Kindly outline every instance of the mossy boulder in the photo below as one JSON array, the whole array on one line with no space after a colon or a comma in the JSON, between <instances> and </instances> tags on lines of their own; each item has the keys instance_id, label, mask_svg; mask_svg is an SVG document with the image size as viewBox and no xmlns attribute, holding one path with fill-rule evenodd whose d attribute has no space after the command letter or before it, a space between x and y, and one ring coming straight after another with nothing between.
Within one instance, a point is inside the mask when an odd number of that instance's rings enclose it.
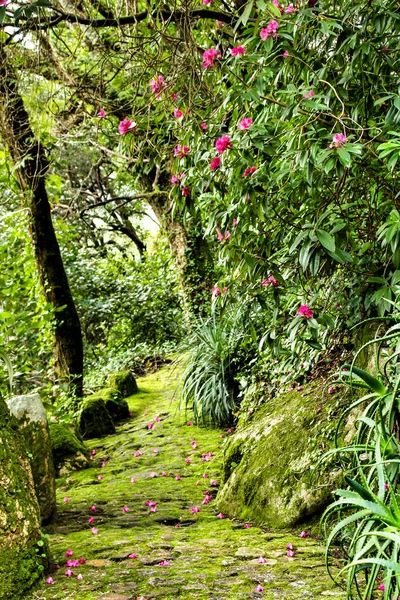
<instances>
[{"instance_id":1,"label":"mossy boulder","mask_svg":"<svg viewBox=\"0 0 400 600\"><path fill-rule=\"evenodd\" d=\"M88 457L89 453L84 444L77 436L74 428L62 423L52 423L50 426L50 432L53 460L57 476L63 476L68 474L73 471L89 466L89 461Z\"/></svg>"},{"instance_id":2,"label":"mossy boulder","mask_svg":"<svg viewBox=\"0 0 400 600\"><path fill-rule=\"evenodd\" d=\"M107 388L103 388L91 396L92 399L99 398L103 400L105 404L106 408L111 416L114 422L117 422L121 420L129 417L129 407L127 402L123 398L119 390L111 387Z\"/></svg>"},{"instance_id":3,"label":"mossy boulder","mask_svg":"<svg viewBox=\"0 0 400 600\"><path fill-rule=\"evenodd\" d=\"M238 428L237 432L228 440L224 452L224 483L221 487L217 499L218 509L234 517L273 527L291 527L321 512L331 499L331 494L341 473L336 464L327 464L319 468L320 477L313 473L313 469L321 455L332 447L335 427L343 407L349 404L349 397L339 392L328 395L319 384L312 384L299 391L292 391L270 400L254 417L251 422ZM346 425L343 434L349 433Z\"/></svg>"},{"instance_id":4,"label":"mossy boulder","mask_svg":"<svg viewBox=\"0 0 400 600\"><path fill-rule=\"evenodd\" d=\"M36 493L40 508L42 523L49 522L55 511L56 505L55 474L47 416L38 393L14 396L6 400L9 409L18 421L29 455Z\"/></svg>"},{"instance_id":5,"label":"mossy boulder","mask_svg":"<svg viewBox=\"0 0 400 600\"><path fill-rule=\"evenodd\" d=\"M83 402L82 406L77 416L77 426L82 437L86 439L98 438L115 433L115 426L112 418L106 407L105 401L101 397L97 397L95 395L87 397Z\"/></svg>"},{"instance_id":6,"label":"mossy boulder","mask_svg":"<svg viewBox=\"0 0 400 600\"><path fill-rule=\"evenodd\" d=\"M114 388L118 390L121 394L124 399L134 394L138 391L138 387L135 379L133 375L128 369L124 371L118 371L110 374L108 383L110 388Z\"/></svg>"},{"instance_id":7,"label":"mossy boulder","mask_svg":"<svg viewBox=\"0 0 400 600\"><path fill-rule=\"evenodd\" d=\"M5 402L0 397L0 600L18 600L26 598L29 590L41 576L48 565L48 551L47 542L41 537L40 522L40 511L35 489L30 462L28 456L27 449L16 418L11 414Z\"/></svg>"}]
</instances>

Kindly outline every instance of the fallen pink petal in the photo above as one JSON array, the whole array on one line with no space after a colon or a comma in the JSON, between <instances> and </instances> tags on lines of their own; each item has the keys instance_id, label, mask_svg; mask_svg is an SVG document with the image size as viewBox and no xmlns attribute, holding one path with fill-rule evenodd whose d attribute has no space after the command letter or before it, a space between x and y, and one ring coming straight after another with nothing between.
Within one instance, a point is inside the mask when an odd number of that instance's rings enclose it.
<instances>
[{"instance_id":1,"label":"fallen pink petal","mask_svg":"<svg viewBox=\"0 0 400 600\"><path fill-rule=\"evenodd\" d=\"M135 553L133 553L128 556L128 557L132 559L136 559L137 558L137 554Z\"/></svg>"},{"instance_id":2,"label":"fallen pink petal","mask_svg":"<svg viewBox=\"0 0 400 600\"><path fill-rule=\"evenodd\" d=\"M76 577L77 580L83 580L83 578L82 574L78 574Z\"/></svg>"},{"instance_id":3,"label":"fallen pink petal","mask_svg":"<svg viewBox=\"0 0 400 600\"><path fill-rule=\"evenodd\" d=\"M128 510L130 510L128 506L123 506L122 508L122 512L126 513L130 511Z\"/></svg>"},{"instance_id":4,"label":"fallen pink petal","mask_svg":"<svg viewBox=\"0 0 400 600\"><path fill-rule=\"evenodd\" d=\"M94 527L92 527L91 530L92 535L97 535L98 533L98 529Z\"/></svg>"},{"instance_id":5,"label":"fallen pink petal","mask_svg":"<svg viewBox=\"0 0 400 600\"><path fill-rule=\"evenodd\" d=\"M73 551L72 549L68 549L65 553L65 556L68 557L72 556L73 555Z\"/></svg>"},{"instance_id":6,"label":"fallen pink petal","mask_svg":"<svg viewBox=\"0 0 400 600\"><path fill-rule=\"evenodd\" d=\"M263 558L265 557L260 557L257 562L260 564L264 564L267 563L267 559Z\"/></svg>"},{"instance_id":7,"label":"fallen pink petal","mask_svg":"<svg viewBox=\"0 0 400 600\"><path fill-rule=\"evenodd\" d=\"M264 591L264 589L259 583L256 588L256 592L260 593Z\"/></svg>"},{"instance_id":8,"label":"fallen pink petal","mask_svg":"<svg viewBox=\"0 0 400 600\"><path fill-rule=\"evenodd\" d=\"M45 584L54 584L54 581L52 577L48 577L45 582L47 583Z\"/></svg>"}]
</instances>

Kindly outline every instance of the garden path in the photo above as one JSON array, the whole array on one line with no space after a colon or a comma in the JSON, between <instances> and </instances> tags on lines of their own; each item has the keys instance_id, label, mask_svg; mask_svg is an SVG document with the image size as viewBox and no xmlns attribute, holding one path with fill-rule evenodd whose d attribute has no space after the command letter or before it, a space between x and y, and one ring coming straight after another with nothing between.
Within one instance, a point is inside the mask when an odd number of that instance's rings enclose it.
<instances>
[{"instance_id":1,"label":"garden path","mask_svg":"<svg viewBox=\"0 0 400 600\"><path fill-rule=\"evenodd\" d=\"M196 428L179 412L173 396L178 380L172 370L165 368L138 381L140 392L128 399L133 418L117 428L116 435L87 442L93 454L92 466L58 481L58 512L55 521L47 527L53 556L60 567L51 574L54 584L43 583L31 596L36 600L129 600L157 598L163 600L256 598L290 600L313 598L343 600L346 595L332 584L324 567L323 548L319 540L311 535L301 539L300 531L272 531L220 516L215 502L222 466L222 447L229 432ZM69 568L74 573L68 577L66 561L84 558L87 562ZM293 544L294 557L288 556L287 544ZM202 504L207 495L212 499L206 504ZM65 557L67 550L72 550L72 556ZM212 453L206 461L201 455ZM154 502L156 507L148 506L145 502Z\"/></svg>"}]
</instances>

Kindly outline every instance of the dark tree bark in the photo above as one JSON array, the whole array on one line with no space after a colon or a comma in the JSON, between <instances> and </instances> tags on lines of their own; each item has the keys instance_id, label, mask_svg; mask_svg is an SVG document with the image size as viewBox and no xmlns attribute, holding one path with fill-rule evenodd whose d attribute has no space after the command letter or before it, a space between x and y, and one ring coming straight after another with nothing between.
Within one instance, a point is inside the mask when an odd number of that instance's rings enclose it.
<instances>
[{"instance_id":1,"label":"dark tree bark","mask_svg":"<svg viewBox=\"0 0 400 600\"><path fill-rule=\"evenodd\" d=\"M17 75L6 55L5 49L0 46L0 129L15 165L19 183L25 197L30 216L30 229L39 276L46 299L55 309L55 327L56 371L59 376L68 378L77 395L82 395L83 365L83 349L80 322L72 296L51 217L50 206L45 184L45 178L48 167L48 162L43 147L34 137L17 83Z\"/></svg>"}]
</instances>

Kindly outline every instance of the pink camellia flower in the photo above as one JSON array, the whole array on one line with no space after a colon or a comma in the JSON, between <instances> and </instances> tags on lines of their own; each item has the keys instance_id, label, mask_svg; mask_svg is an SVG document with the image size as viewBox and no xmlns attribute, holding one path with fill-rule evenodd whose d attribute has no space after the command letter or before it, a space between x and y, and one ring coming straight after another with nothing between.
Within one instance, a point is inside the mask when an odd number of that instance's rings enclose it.
<instances>
[{"instance_id":1,"label":"pink camellia flower","mask_svg":"<svg viewBox=\"0 0 400 600\"><path fill-rule=\"evenodd\" d=\"M256 592L260 593L264 591L264 589L259 583L256 588Z\"/></svg>"},{"instance_id":2,"label":"pink camellia flower","mask_svg":"<svg viewBox=\"0 0 400 600\"><path fill-rule=\"evenodd\" d=\"M269 274L268 279L263 278L261 282L261 285L264 287L268 287L271 285L274 287L278 287L280 284L280 282L276 280L274 276Z\"/></svg>"},{"instance_id":3,"label":"pink camellia flower","mask_svg":"<svg viewBox=\"0 0 400 600\"><path fill-rule=\"evenodd\" d=\"M194 449L198 447L197 446L196 440L195 442L194 440L190 442L190 444Z\"/></svg>"},{"instance_id":4,"label":"pink camellia flower","mask_svg":"<svg viewBox=\"0 0 400 600\"><path fill-rule=\"evenodd\" d=\"M153 451L154 454L158 454L159 452L158 448L154 448Z\"/></svg>"},{"instance_id":5,"label":"pink camellia flower","mask_svg":"<svg viewBox=\"0 0 400 600\"><path fill-rule=\"evenodd\" d=\"M243 174L243 177L247 177L258 170L257 169L255 166L250 167L246 168Z\"/></svg>"},{"instance_id":6,"label":"pink camellia flower","mask_svg":"<svg viewBox=\"0 0 400 600\"><path fill-rule=\"evenodd\" d=\"M68 497L64 497L63 500L66 504L67 503L70 501L70 498Z\"/></svg>"},{"instance_id":7,"label":"pink camellia flower","mask_svg":"<svg viewBox=\"0 0 400 600\"><path fill-rule=\"evenodd\" d=\"M286 547L286 549L288 549L292 550L293 548L293 547L292 543L288 543Z\"/></svg>"},{"instance_id":8,"label":"pink camellia flower","mask_svg":"<svg viewBox=\"0 0 400 600\"><path fill-rule=\"evenodd\" d=\"M68 557L72 556L73 555L73 551L72 549L68 549L65 553L65 556Z\"/></svg>"},{"instance_id":9,"label":"pink camellia flower","mask_svg":"<svg viewBox=\"0 0 400 600\"><path fill-rule=\"evenodd\" d=\"M221 165L221 161L220 157L216 156L211 162L210 160L210 167L213 172L217 170Z\"/></svg>"},{"instance_id":10,"label":"pink camellia flower","mask_svg":"<svg viewBox=\"0 0 400 600\"><path fill-rule=\"evenodd\" d=\"M290 557L294 557L295 553L292 549L289 549L287 552L287 556Z\"/></svg>"},{"instance_id":11,"label":"pink camellia flower","mask_svg":"<svg viewBox=\"0 0 400 600\"><path fill-rule=\"evenodd\" d=\"M45 582L47 584L54 584L54 581L52 577L48 577ZM0 6L3 5L5 4L1 4L0 2Z\"/></svg>"},{"instance_id":12,"label":"pink camellia flower","mask_svg":"<svg viewBox=\"0 0 400 600\"><path fill-rule=\"evenodd\" d=\"M86 563L86 559L83 557L79 559L79 564L84 564Z\"/></svg>"},{"instance_id":13,"label":"pink camellia flower","mask_svg":"<svg viewBox=\"0 0 400 600\"><path fill-rule=\"evenodd\" d=\"M186 186L185 185L182 189L182 194L185 198L186 197L190 195L190 188Z\"/></svg>"},{"instance_id":14,"label":"pink camellia flower","mask_svg":"<svg viewBox=\"0 0 400 600\"><path fill-rule=\"evenodd\" d=\"M297 391L302 391L303 390L303 386L299 385L298 384Z\"/></svg>"},{"instance_id":15,"label":"pink camellia flower","mask_svg":"<svg viewBox=\"0 0 400 600\"><path fill-rule=\"evenodd\" d=\"M97 535L98 533L98 529L94 527L92 527L91 530L92 535Z\"/></svg>"},{"instance_id":16,"label":"pink camellia flower","mask_svg":"<svg viewBox=\"0 0 400 600\"><path fill-rule=\"evenodd\" d=\"M187 424L187 426L193 426L193 421L188 421Z\"/></svg>"},{"instance_id":17,"label":"pink camellia flower","mask_svg":"<svg viewBox=\"0 0 400 600\"><path fill-rule=\"evenodd\" d=\"M133 121L126 118L120 122L118 128L119 134L124 136L129 132L133 132L135 131L137 126L136 122Z\"/></svg>"},{"instance_id":18,"label":"pink camellia flower","mask_svg":"<svg viewBox=\"0 0 400 600\"><path fill-rule=\"evenodd\" d=\"M278 0L272 0L272 4L278 8L282 13L283 11L283 9Z\"/></svg>"},{"instance_id":19,"label":"pink camellia flower","mask_svg":"<svg viewBox=\"0 0 400 600\"><path fill-rule=\"evenodd\" d=\"M292 4L289 4L285 10L285 14L291 14L295 12L296 12L295 9Z\"/></svg>"},{"instance_id":20,"label":"pink camellia flower","mask_svg":"<svg viewBox=\"0 0 400 600\"><path fill-rule=\"evenodd\" d=\"M307 93L303 94L303 98L308 99L310 99L313 95L314 97L314 92L313 90L309 90Z\"/></svg>"},{"instance_id":21,"label":"pink camellia flower","mask_svg":"<svg viewBox=\"0 0 400 600\"><path fill-rule=\"evenodd\" d=\"M308 318L312 318L314 315L313 311L312 311L308 305L301 305L298 310L297 312L297 316L302 316L308 319Z\"/></svg>"},{"instance_id":22,"label":"pink camellia flower","mask_svg":"<svg viewBox=\"0 0 400 600\"><path fill-rule=\"evenodd\" d=\"M161 100L161 95L163 91L166 87L166 83L162 75L160 75L155 79L151 81L150 80L150 84L152 91L155 95L157 99L157 100Z\"/></svg>"},{"instance_id":23,"label":"pink camellia flower","mask_svg":"<svg viewBox=\"0 0 400 600\"><path fill-rule=\"evenodd\" d=\"M139 450L134 453L134 457L138 457L142 455L144 453L140 450Z\"/></svg>"},{"instance_id":24,"label":"pink camellia flower","mask_svg":"<svg viewBox=\"0 0 400 600\"><path fill-rule=\"evenodd\" d=\"M183 117L183 113L179 108L175 108L173 114L174 118L179 119L181 119Z\"/></svg>"},{"instance_id":25,"label":"pink camellia flower","mask_svg":"<svg viewBox=\"0 0 400 600\"><path fill-rule=\"evenodd\" d=\"M212 499L212 497L207 493L205 497L202 502L203 505L207 505Z\"/></svg>"},{"instance_id":26,"label":"pink camellia flower","mask_svg":"<svg viewBox=\"0 0 400 600\"><path fill-rule=\"evenodd\" d=\"M203 56L203 62L202 64L204 68L212 68L216 59L222 56L221 54L222 53L217 50L213 48L204 51Z\"/></svg>"},{"instance_id":27,"label":"pink camellia flower","mask_svg":"<svg viewBox=\"0 0 400 600\"><path fill-rule=\"evenodd\" d=\"M152 471L153 472L150 472L149 476L151 477L149 478L153 478L157 477L157 473Z\"/></svg>"},{"instance_id":28,"label":"pink camellia flower","mask_svg":"<svg viewBox=\"0 0 400 600\"><path fill-rule=\"evenodd\" d=\"M78 560L70 559L66 562L66 566L69 567L75 567L79 566L79 562Z\"/></svg>"},{"instance_id":29,"label":"pink camellia flower","mask_svg":"<svg viewBox=\"0 0 400 600\"><path fill-rule=\"evenodd\" d=\"M221 154L227 149L232 147L232 143L230 137L225 135L226 136L222 136L216 140L215 145L216 149L219 154Z\"/></svg>"},{"instance_id":30,"label":"pink camellia flower","mask_svg":"<svg viewBox=\"0 0 400 600\"><path fill-rule=\"evenodd\" d=\"M202 485L201 484L200 480L199 482L198 480L195 485L198 486Z\"/></svg>"},{"instance_id":31,"label":"pink camellia flower","mask_svg":"<svg viewBox=\"0 0 400 600\"><path fill-rule=\"evenodd\" d=\"M99 118L103 118L107 115L106 114L103 108L100 108L100 109L97 115ZM1 2L0 4L1 6Z\"/></svg>"},{"instance_id":32,"label":"pink camellia flower","mask_svg":"<svg viewBox=\"0 0 400 600\"><path fill-rule=\"evenodd\" d=\"M237 219L235 218L234 217L232 224L234 226L236 226L238 223Z\"/></svg>"},{"instance_id":33,"label":"pink camellia flower","mask_svg":"<svg viewBox=\"0 0 400 600\"><path fill-rule=\"evenodd\" d=\"M165 477L167 475L166 472L163 471L161 474L162 477Z\"/></svg>"},{"instance_id":34,"label":"pink camellia flower","mask_svg":"<svg viewBox=\"0 0 400 600\"><path fill-rule=\"evenodd\" d=\"M286 58L289 56L289 52L287 50L283 53L283 57Z\"/></svg>"},{"instance_id":35,"label":"pink camellia flower","mask_svg":"<svg viewBox=\"0 0 400 600\"><path fill-rule=\"evenodd\" d=\"M150 506L148 507L152 507L156 506L156 503L153 501L151 501L147 500L146 502L145 500L145 505Z\"/></svg>"},{"instance_id":36,"label":"pink camellia flower","mask_svg":"<svg viewBox=\"0 0 400 600\"><path fill-rule=\"evenodd\" d=\"M251 526L249 523L246 523L244 526L244 528L248 529L252 527Z\"/></svg>"},{"instance_id":37,"label":"pink camellia flower","mask_svg":"<svg viewBox=\"0 0 400 600\"><path fill-rule=\"evenodd\" d=\"M94 523L95 519L93 516L88 519L88 524Z\"/></svg>"},{"instance_id":38,"label":"pink camellia flower","mask_svg":"<svg viewBox=\"0 0 400 600\"><path fill-rule=\"evenodd\" d=\"M384 487L383 485L385 491L388 491L389 489L389 485L386 483L384 483Z\"/></svg>"},{"instance_id":39,"label":"pink camellia flower","mask_svg":"<svg viewBox=\"0 0 400 600\"><path fill-rule=\"evenodd\" d=\"M176 184L180 182L180 180L176 175L172 175L170 180L172 184Z\"/></svg>"},{"instance_id":40,"label":"pink camellia flower","mask_svg":"<svg viewBox=\"0 0 400 600\"><path fill-rule=\"evenodd\" d=\"M102 461L101 466L101 467L105 467L106 465L106 461Z\"/></svg>"},{"instance_id":41,"label":"pink camellia flower","mask_svg":"<svg viewBox=\"0 0 400 600\"><path fill-rule=\"evenodd\" d=\"M232 433L232 429L228 429L227 432L228 434Z\"/></svg>"},{"instance_id":42,"label":"pink camellia flower","mask_svg":"<svg viewBox=\"0 0 400 600\"><path fill-rule=\"evenodd\" d=\"M206 130L207 128L207 124L205 123L201 123L200 126L203 130Z\"/></svg>"},{"instance_id":43,"label":"pink camellia flower","mask_svg":"<svg viewBox=\"0 0 400 600\"><path fill-rule=\"evenodd\" d=\"M209 478L209 475L206 473L204 473L203 476L203 478Z\"/></svg>"},{"instance_id":44,"label":"pink camellia flower","mask_svg":"<svg viewBox=\"0 0 400 600\"><path fill-rule=\"evenodd\" d=\"M299 537L304 538L308 536L308 534L304 531L302 531L299 536Z\"/></svg>"},{"instance_id":45,"label":"pink camellia flower","mask_svg":"<svg viewBox=\"0 0 400 600\"><path fill-rule=\"evenodd\" d=\"M175 102L176 102L177 98L178 98L178 94L176 93L172 93L171 96L172 101Z\"/></svg>"},{"instance_id":46,"label":"pink camellia flower","mask_svg":"<svg viewBox=\"0 0 400 600\"><path fill-rule=\"evenodd\" d=\"M190 513L192 513L192 514L200 512L200 508L197 506L193 507L190 508Z\"/></svg>"},{"instance_id":47,"label":"pink camellia flower","mask_svg":"<svg viewBox=\"0 0 400 600\"><path fill-rule=\"evenodd\" d=\"M70 577L74 574L72 570L71 569L67 569L64 574L68 577Z\"/></svg>"},{"instance_id":48,"label":"pink camellia flower","mask_svg":"<svg viewBox=\"0 0 400 600\"><path fill-rule=\"evenodd\" d=\"M225 239L225 237L223 233L221 232L219 228L217 228L217 237L218 241L221 241Z\"/></svg>"},{"instance_id":49,"label":"pink camellia flower","mask_svg":"<svg viewBox=\"0 0 400 600\"><path fill-rule=\"evenodd\" d=\"M230 239L231 235L230 236L230 232L229 230L225 232L225 239L228 240Z\"/></svg>"},{"instance_id":50,"label":"pink camellia flower","mask_svg":"<svg viewBox=\"0 0 400 600\"><path fill-rule=\"evenodd\" d=\"M186 458L185 461L188 465L189 464L191 463L191 460L188 458Z\"/></svg>"},{"instance_id":51,"label":"pink camellia flower","mask_svg":"<svg viewBox=\"0 0 400 600\"><path fill-rule=\"evenodd\" d=\"M169 566L170 563L166 560L161 561L158 565L159 566Z\"/></svg>"},{"instance_id":52,"label":"pink camellia flower","mask_svg":"<svg viewBox=\"0 0 400 600\"><path fill-rule=\"evenodd\" d=\"M225 518L225 516L221 511L217 516L218 518L223 519Z\"/></svg>"},{"instance_id":53,"label":"pink camellia flower","mask_svg":"<svg viewBox=\"0 0 400 600\"><path fill-rule=\"evenodd\" d=\"M154 427L154 423L149 423L147 426L148 429L150 430Z\"/></svg>"},{"instance_id":54,"label":"pink camellia flower","mask_svg":"<svg viewBox=\"0 0 400 600\"><path fill-rule=\"evenodd\" d=\"M336 389L332 386L331 385L328 389L328 393L331 394L333 394L335 390Z\"/></svg>"},{"instance_id":55,"label":"pink camellia flower","mask_svg":"<svg viewBox=\"0 0 400 600\"><path fill-rule=\"evenodd\" d=\"M128 558L135 559L137 558L137 554L135 553L131 553L133 554L128 555Z\"/></svg>"},{"instance_id":56,"label":"pink camellia flower","mask_svg":"<svg viewBox=\"0 0 400 600\"><path fill-rule=\"evenodd\" d=\"M97 479L101 481L103 479L103 475L98 475Z\"/></svg>"},{"instance_id":57,"label":"pink camellia flower","mask_svg":"<svg viewBox=\"0 0 400 600\"><path fill-rule=\"evenodd\" d=\"M179 528L182 526L180 525L182 524L178 523L176 525L175 523L175 528Z\"/></svg>"},{"instance_id":58,"label":"pink camellia flower","mask_svg":"<svg viewBox=\"0 0 400 600\"><path fill-rule=\"evenodd\" d=\"M266 41L270 36L274 38L276 37L277 33L276 33L279 27L279 23L275 20L271 20L267 26L266 28L262 28L260 32L260 36L263 41Z\"/></svg>"},{"instance_id":59,"label":"pink camellia flower","mask_svg":"<svg viewBox=\"0 0 400 600\"><path fill-rule=\"evenodd\" d=\"M217 484L217 482L213 479L210 480L210 485L212 486L216 486Z\"/></svg>"},{"instance_id":60,"label":"pink camellia flower","mask_svg":"<svg viewBox=\"0 0 400 600\"><path fill-rule=\"evenodd\" d=\"M220 437L223 438L226 436L223 434L221 434Z\"/></svg>"},{"instance_id":61,"label":"pink camellia flower","mask_svg":"<svg viewBox=\"0 0 400 600\"><path fill-rule=\"evenodd\" d=\"M131 483L136 483L136 481L137 481L135 477L132 477L130 480Z\"/></svg>"},{"instance_id":62,"label":"pink camellia flower","mask_svg":"<svg viewBox=\"0 0 400 600\"><path fill-rule=\"evenodd\" d=\"M213 287L211 290L212 295L217 296L221 295L221 289L218 287Z\"/></svg>"},{"instance_id":63,"label":"pink camellia flower","mask_svg":"<svg viewBox=\"0 0 400 600\"><path fill-rule=\"evenodd\" d=\"M122 512L126 513L130 511L128 510L130 510L128 506L123 506L122 508Z\"/></svg>"},{"instance_id":64,"label":"pink camellia flower","mask_svg":"<svg viewBox=\"0 0 400 600\"><path fill-rule=\"evenodd\" d=\"M161 422L161 420L159 416L156 416L154 420L156 421L154 422Z\"/></svg>"},{"instance_id":65,"label":"pink camellia flower","mask_svg":"<svg viewBox=\"0 0 400 600\"><path fill-rule=\"evenodd\" d=\"M83 578L82 574L78 574L76 577L77 580L83 580Z\"/></svg>"},{"instance_id":66,"label":"pink camellia flower","mask_svg":"<svg viewBox=\"0 0 400 600\"><path fill-rule=\"evenodd\" d=\"M260 564L265 564L267 561L268 560L263 557L260 557L257 562Z\"/></svg>"},{"instance_id":67,"label":"pink camellia flower","mask_svg":"<svg viewBox=\"0 0 400 600\"><path fill-rule=\"evenodd\" d=\"M91 455L96 455L96 450L92 450Z\"/></svg>"},{"instance_id":68,"label":"pink camellia flower","mask_svg":"<svg viewBox=\"0 0 400 600\"><path fill-rule=\"evenodd\" d=\"M177 157L182 158L188 154L189 150L190 150L188 146L182 146L179 144L175 147L174 152L174 156Z\"/></svg>"},{"instance_id":69,"label":"pink camellia flower","mask_svg":"<svg viewBox=\"0 0 400 600\"><path fill-rule=\"evenodd\" d=\"M382 582L378 587L379 592L380 591L384 591L385 590L385 586Z\"/></svg>"},{"instance_id":70,"label":"pink camellia flower","mask_svg":"<svg viewBox=\"0 0 400 600\"><path fill-rule=\"evenodd\" d=\"M346 135L342 133L337 133L339 134L334 134L332 140L332 144L328 147L331 148L333 147L338 148L344 144L347 143L347 139Z\"/></svg>"},{"instance_id":71,"label":"pink camellia flower","mask_svg":"<svg viewBox=\"0 0 400 600\"><path fill-rule=\"evenodd\" d=\"M205 5L211 4L212 2L212 0L202 0L202 4Z\"/></svg>"},{"instance_id":72,"label":"pink camellia flower","mask_svg":"<svg viewBox=\"0 0 400 600\"><path fill-rule=\"evenodd\" d=\"M239 46L231 48L230 53L231 51L231 55L235 57L239 55L244 55L245 53L245 48L242 46Z\"/></svg>"},{"instance_id":73,"label":"pink camellia flower","mask_svg":"<svg viewBox=\"0 0 400 600\"><path fill-rule=\"evenodd\" d=\"M252 126L253 122L252 118L243 118L240 122L238 126L238 129L241 130L246 130L250 128Z\"/></svg>"},{"instance_id":74,"label":"pink camellia flower","mask_svg":"<svg viewBox=\"0 0 400 600\"><path fill-rule=\"evenodd\" d=\"M181 479L181 478L178 474L175 478L176 481L180 481Z\"/></svg>"}]
</instances>

